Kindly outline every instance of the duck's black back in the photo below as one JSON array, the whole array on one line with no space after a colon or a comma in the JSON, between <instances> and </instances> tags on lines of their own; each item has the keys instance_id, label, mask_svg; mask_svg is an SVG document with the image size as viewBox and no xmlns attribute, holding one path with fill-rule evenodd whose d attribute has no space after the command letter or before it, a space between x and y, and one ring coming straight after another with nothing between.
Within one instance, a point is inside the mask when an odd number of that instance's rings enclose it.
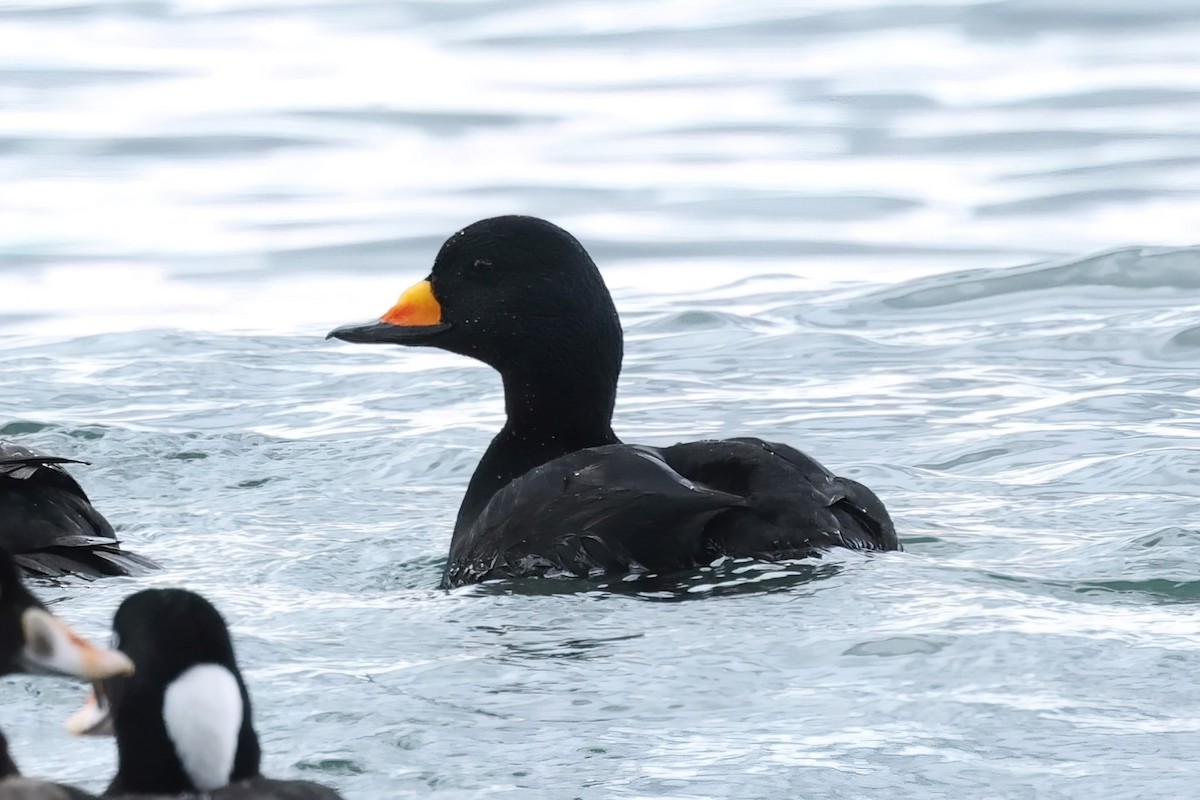
<instances>
[{"instance_id":1,"label":"duck's black back","mask_svg":"<svg viewBox=\"0 0 1200 800\"><path fill-rule=\"evenodd\" d=\"M0 545L9 550L20 567L29 574L54 577L75 573L95 576L140 574L153 567L153 563L120 548L111 525L93 506L82 488L60 464L81 462L48 455L8 442L0 442Z\"/></svg>"},{"instance_id":2,"label":"duck's black back","mask_svg":"<svg viewBox=\"0 0 1200 800\"><path fill-rule=\"evenodd\" d=\"M713 519L705 532L713 550L727 556L778 559L807 557L832 547L866 550L895 550L900 548L895 528L884 505L872 491L857 482L834 475L820 463L793 447L754 438L686 442L662 449L663 457L671 466L694 481L744 498L745 504Z\"/></svg>"},{"instance_id":3,"label":"duck's black back","mask_svg":"<svg viewBox=\"0 0 1200 800\"><path fill-rule=\"evenodd\" d=\"M870 550L893 550L899 547L893 524L879 498L860 484L834 475L795 448L754 439L685 442L665 449L621 444L582 450L562 456L514 480L494 497L468 531L454 539L443 585L453 586L496 578L641 572L662 573L704 566L723 556L780 559L807 557L836 546Z\"/></svg>"},{"instance_id":4,"label":"duck's black back","mask_svg":"<svg viewBox=\"0 0 1200 800\"><path fill-rule=\"evenodd\" d=\"M741 498L691 483L672 469L655 449L618 444L580 450L560 457L519 477L497 493L469 529L454 538L443 585L452 586L505 577L606 574L643 570L658 571L683 568L710 561L703 534L706 524L716 514L741 505Z\"/></svg>"}]
</instances>

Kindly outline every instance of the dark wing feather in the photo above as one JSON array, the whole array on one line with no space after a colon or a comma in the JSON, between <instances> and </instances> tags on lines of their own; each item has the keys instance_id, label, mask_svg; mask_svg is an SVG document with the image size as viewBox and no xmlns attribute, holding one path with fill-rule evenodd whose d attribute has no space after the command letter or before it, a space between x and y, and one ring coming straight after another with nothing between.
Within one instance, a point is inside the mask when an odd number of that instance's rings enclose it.
<instances>
[{"instance_id":1,"label":"dark wing feather","mask_svg":"<svg viewBox=\"0 0 1200 800\"><path fill-rule=\"evenodd\" d=\"M85 463L41 453L9 442L0 442L0 545L12 552L17 562L28 574L50 577L77 574L96 576L140 574L156 567L151 561L121 549L111 525L92 505L84 490L60 465L66 463Z\"/></svg>"},{"instance_id":2,"label":"dark wing feather","mask_svg":"<svg viewBox=\"0 0 1200 800\"><path fill-rule=\"evenodd\" d=\"M683 475L714 488L745 497L744 506L713 518L708 532L715 550L734 557L789 558L809 556L834 547L874 550L896 550L900 548L894 527L884 505L869 489L854 481L836 476L818 462L791 446L750 438L683 443L661 450L668 463Z\"/></svg>"},{"instance_id":3,"label":"dark wing feather","mask_svg":"<svg viewBox=\"0 0 1200 800\"><path fill-rule=\"evenodd\" d=\"M643 571L662 573L704 566L721 556L779 559L808 557L837 546L870 551L900 549L895 529L884 506L870 490L855 481L835 476L819 463L790 446L750 438L683 443L663 449L621 444L580 450L554 460L518 478L496 494L471 526L454 538L442 585L453 586L495 578L557 574L578 576Z\"/></svg>"},{"instance_id":4,"label":"dark wing feather","mask_svg":"<svg viewBox=\"0 0 1200 800\"><path fill-rule=\"evenodd\" d=\"M496 494L473 524L453 542L443 586L455 586L493 578L568 574L582 577L589 574L640 571L662 572L694 567L712 561L703 531L711 516L742 504L741 498L696 484L674 471L654 448L623 445L609 445L575 452L554 460L518 478Z\"/></svg>"}]
</instances>

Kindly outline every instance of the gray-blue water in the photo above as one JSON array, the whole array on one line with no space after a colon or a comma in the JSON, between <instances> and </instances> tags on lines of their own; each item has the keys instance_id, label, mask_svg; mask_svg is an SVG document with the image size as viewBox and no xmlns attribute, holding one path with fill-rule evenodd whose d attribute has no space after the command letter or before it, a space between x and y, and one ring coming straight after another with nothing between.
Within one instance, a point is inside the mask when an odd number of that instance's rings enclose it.
<instances>
[{"instance_id":1,"label":"gray-blue water","mask_svg":"<svg viewBox=\"0 0 1200 800\"><path fill-rule=\"evenodd\" d=\"M28 0L0 5L0 436L95 463L74 471L132 548L164 563L151 578L39 587L84 632L102 638L119 599L141 586L184 584L209 596L232 621L271 775L320 779L354 798L1098 798L1195 797L1200 757L1200 533L1200 248L1200 6L1192 0L795 1L724 3L679 0L390 2L386 0ZM588 245L612 286L629 335L615 427L630 442L750 434L789 441L875 489L890 505L908 552L786 565L728 565L681 588L591 585L587 591L434 590L456 507L476 460L502 418L500 383L487 368L441 353L324 343L329 327L379 314L429 266L441 239L475 218L514 211L553 218ZM111 741L70 739L61 727L83 691L66 683L10 677L1 684L4 729L25 772L100 789L115 768Z\"/></svg>"}]
</instances>

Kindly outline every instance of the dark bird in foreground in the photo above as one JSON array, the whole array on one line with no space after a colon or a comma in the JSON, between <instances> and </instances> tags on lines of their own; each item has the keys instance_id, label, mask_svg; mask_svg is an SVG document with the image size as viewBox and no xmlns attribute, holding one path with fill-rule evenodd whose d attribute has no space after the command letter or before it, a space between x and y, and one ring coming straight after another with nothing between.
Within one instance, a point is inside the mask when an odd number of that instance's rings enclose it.
<instances>
[{"instance_id":1,"label":"dark bird in foreground","mask_svg":"<svg viewBox=\"0 0 1200 800\"><path fill-rule=\"evenodd\" d=\"M81 487L61 465L87 462L47 455L13 443L0 441L0 546L8 549L25 573L32 576L55 577L77 574L94 577L141 574L157 566L151 561L121 548L111 525L94 507Z\"/></svg>"},{"instance_id":2,"label":"dark bird in foreground","mask_svg":"<svg viewBox=\"0 0 1200 800\"><path fill-rule=\"evenodd\" d=\"M707 565L723 556L783 559L806 557L837 546L862 550L896 550L901 546L884 504L865 485L836 476L811 457L791 447L754 438L687 442L664 448L621 444L611 426L623 350L622 330L613 301L594 262L578 241L564 230L535 217L511 216L482 220L453 235L443 245L427 278L408 289L379 321L337 328L328 335L348 342L430 346L478 359L499 371L503 381L507 419L475 470L457 517L442 585L449 587L503 577L671 572Z\"/></svg>"},{"instance_id":3,"label":"dark bird in foreground","mask_svg":"<svg viewBox=\"0 0 1200 800\"><path fill-rule=\"evenodd\" d=\"M18 672L57 675L96 680L132 671L132 662L120 652L98 648L85 641L52 614L22 585L19 571L10 554L0 547L0 675ZM9 754L6 740L0 732L0 797L4 800L94 800L92 796L71 787L22 777Z\"/></svg>"},{"instance_id":4,"label":"dark bird in foreground","mask_svg":"<svg viewBox=\"0 0 1200 800\"><path fill-rule=\"evenodd\" d=\"M91 702L68 722L68 728L78 734L115 734L118 752L118 771L104 796L179 798L203 797L207 800L342 800L336 791L312 782L275 780L260 776L260 746L253 724L249 693L239 669L227 625L217 610L203 597L182 589L148 589L130 596L120 605L113 622L114 638L137 667L132 676L107 679L95 684Z\"/></svg>"}]
</instances>

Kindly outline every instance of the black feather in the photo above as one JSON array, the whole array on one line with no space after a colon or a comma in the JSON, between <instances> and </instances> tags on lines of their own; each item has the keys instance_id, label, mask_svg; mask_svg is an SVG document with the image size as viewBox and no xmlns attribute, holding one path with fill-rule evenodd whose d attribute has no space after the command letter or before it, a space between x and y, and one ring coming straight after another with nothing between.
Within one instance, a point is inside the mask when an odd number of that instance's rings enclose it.
<instances>
[{"instance_id":1,"label":"black feather","mask_svg":"<svg viewBox=\"0 0 1200 800\"><path fill-rule=\"evenodd\" d=\"M44 577L59 577L72 574L94 577L142 574L158 566L151 561L121 548L111 525L93 505L81 486L61 465L86 462L44 454L14 443L0 441L0 545L9 550L26 574Z\"/></svg>"}]
</instances>

